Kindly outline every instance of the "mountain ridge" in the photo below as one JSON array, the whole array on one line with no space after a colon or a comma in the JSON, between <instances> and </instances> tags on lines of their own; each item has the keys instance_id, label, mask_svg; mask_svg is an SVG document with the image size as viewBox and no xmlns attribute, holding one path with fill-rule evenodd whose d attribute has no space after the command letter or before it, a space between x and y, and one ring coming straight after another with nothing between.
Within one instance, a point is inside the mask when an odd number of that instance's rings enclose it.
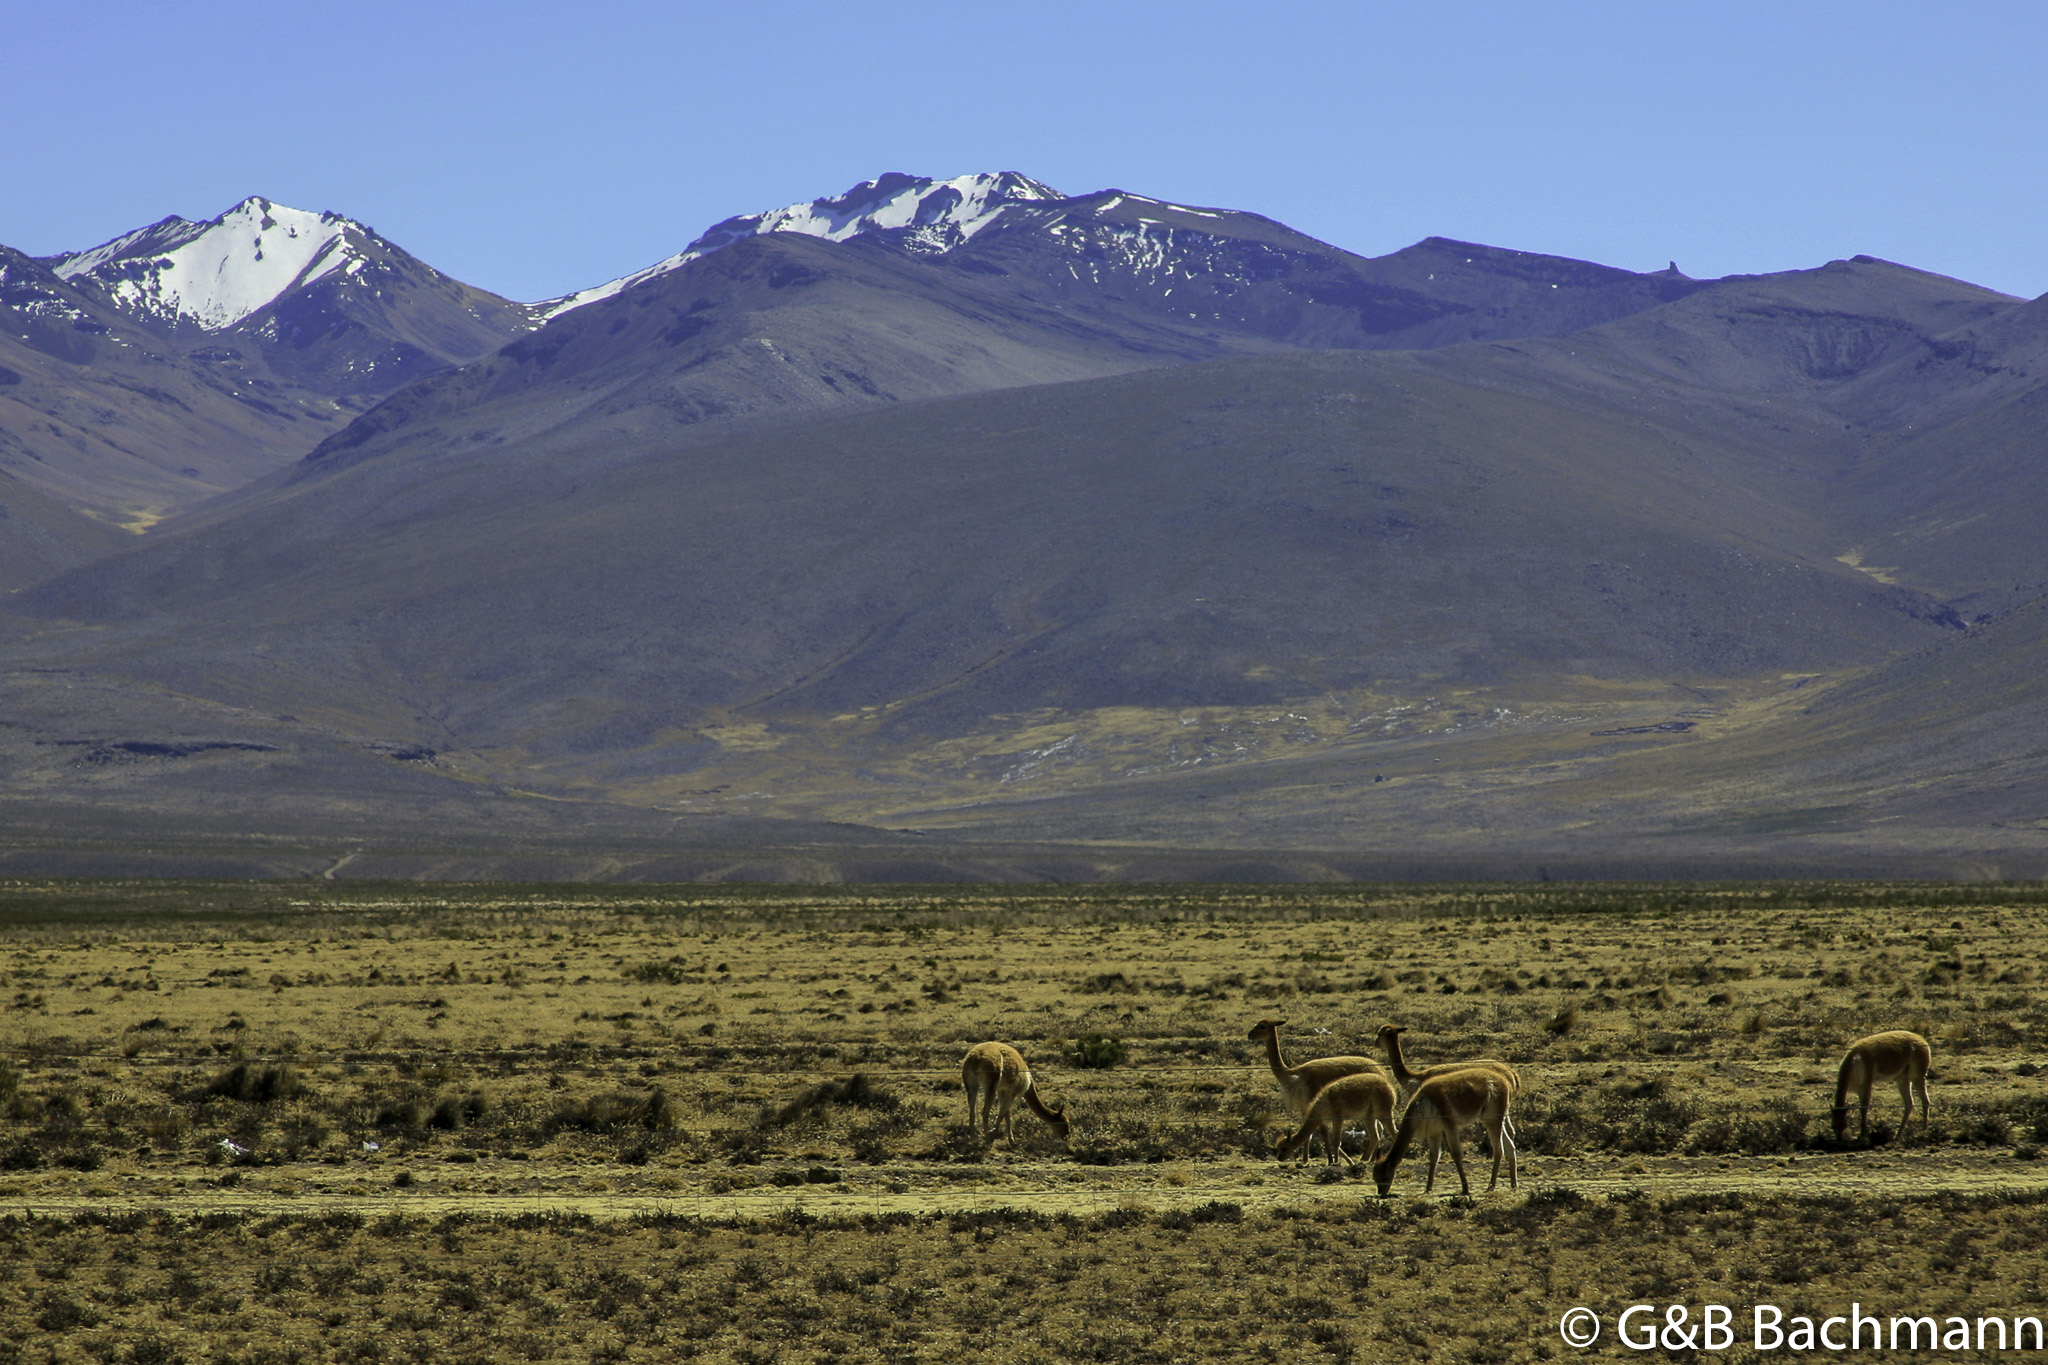
<instances>
[{"instance_id":1,"label":"mountain ridge","mask_svg":"<svg viewBox=\"0 0 2048 1365\"><path fill-rule=\"evenodd\" d=\"M2048 590L2039 435L2048 416L2048 314L2035 304L1871 257L1711 282L1430 238L1378 259L1355 256L1253 214L1179 206L1133 194L881 177L762 232L781 210L729 220L716 246L396 389L291 462L106 555L87 548L8 599L0 671L35 702L0 740L18 775L0 813L42 809L64 830L182 809L303 832L329 811L357 837L376 836L375 801L402 801L422 840L489 841L489 825L574 840L746 827L747 839L933 841L933 868L969 867L972 846L1242 849L1558 860L1570 866L1856 866L1891 850L1918 865L2048 866L2038 677ZM159 336L45 272L50 352Z\"/></svg>"},{"instance_id":2,"label":"mountain ridge","mask_svg":"<svg viewBox=\"0 0 2048 1365\"><path fill-rule=\"evenodd\" d=\"M366 445L416 419L442 422L566 363L592 375L554 420L620 416L623 404L672 429L700 421L827 408L1069 379L1276 349L1428 347L1565 330L1624 316L1705 287L1671 271L1649 276L1586 263L1434 239L1377 261L1355 256L1251 213L1188 209L1118 190L1062 199L1041 184L974 217L973 229L934 247L910 205L957 194L962 180L1001 181L1010 174L943 182L888 176L855 189L846 212L805 219L811 227L851 224L846 232L759 230L836 199L727 221L742 227L698 239L711 244L626 278L631 287L556 313L548 325L482 362L429 377L398 393L313 453L314 463ZM676 354L621 383L660 391L632 399L578 355L647 345L647 326L634 314L666 311L657 339ZM861 274L879 294L828 303L834 322L823 338L805 316L812 292L843 287ZM501 439L496 425L446 439ZM1021 337L1040 364L1011 361ZM874 223L876 202L901 218Z\"/></svg>"},{"instance_id":3,"label":"mountain ridge","mask_svg":"<svg viewBox=\"0 0 2048 1365\"><path fill-rule=\"evenodd\" d=\"M189 325L210 332L233 326L292 288L307 286L332 271L358 272L368 261L349 239L362 226L333 212L307 213L252 195L211 220L196 223L174 215L86 250L49 257L43 261L62 279L97 289L115 308L174 327ZM270 251L264 252L265 233L270 235Z\"/></svg>"},{"instance_id":4,"label":"mountain ridge","mask_svg":"<svg viewBox=\"0 0 2048 1365\"><path fill-rule=\"evenodd\" d=\"M213 220L194 222L172 216L84 251L37 259L0 247L0 366L20 378L0 391L0 468L84 514L140 530L294 461L369 405L416 378L489 353L532 327L528 310L444 276L353 220L334 213L311 214L251 196Z\"/></svg>"}]
</instances>

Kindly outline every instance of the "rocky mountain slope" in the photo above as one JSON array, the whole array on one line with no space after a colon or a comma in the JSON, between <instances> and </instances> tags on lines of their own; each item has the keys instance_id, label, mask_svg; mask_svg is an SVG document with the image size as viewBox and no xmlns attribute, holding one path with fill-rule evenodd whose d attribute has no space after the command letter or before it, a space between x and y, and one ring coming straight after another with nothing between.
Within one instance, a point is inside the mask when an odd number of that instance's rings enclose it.
<instances>
[{"instance_id":1,"label":"rocky mountain slope","mask_svg":"<svg viewBox=\"0 0 2048 1365\"><path fill-rule=\"evenodd\" d=\"M2038 534L2041 306L1866 257L1779 275L1701 282L1433 240L1376 261L1348 255L1260 218L1109 193L1067 199L1023 178L883 179L834 200L723 224L673 262L549 309L553 320L488 357L410 383L288 468L14 595L1 669L92 680L91 707L49 687L14 732L16 811L164 810L285 811L302 831L327 810L359 832L377 827L363 801L399 782L418 837L489 841L490 810L563 839L675 820L676 837L769 817L798 842L849 826L887 840L1462 852L1728 867L1851 865L1885 845L1920 859L2036 857L2048 832L2028 810L2048 779L2037 722L2044 554Z\"/></svg>"},{"instance_id":2,"label":"rocky mountain slope","mask_svg":"<svg viewBox=\"0 0 2048 1365\"><path fill-rule=\"evenodd\" d=\"M148 525L168 511L243 486L341 427L351 413L336 402L280 384L236 353L186 345L148 329L19 253L0 248L0 470L63 505L108 522Z\"/></svg>"},{"instance_id":3,"label":"rocky mountain slope","mask_svg":"<svg viewBox=\"0 0 2048 1365\"><path fill-rule=\"evenodd\" d=\"M1397 349L1553 333L1632 314L1701 287L1674 271L1648 276L1578 262L1437 240L1370 261L1252 214L1186 208L1112 190L1070 199L1014 173L939 181L888 175L838 197L720 223L678 255L638 273L540 308L554 321L487 361L440 374L396 395L325 448L320 457L391 446L393 433L417 450L531 438L547 428L603 432L607 442L683 438L682 429L1097 376L1284 349Z\"/></svg>"},{"instance_id":4,"label":"rocky mountain slope","mask_svg":"<svg viewBox=\"0 0 2048 1365\"><path fill-rule=\"evenodd\" d=\"M417 260L364 225L333 212L311 213L252 197L204 223L171 217L91 249L48 259L52 272L141 324L168 335L202 338L210 351L244 349L257 355L276 376L337 399L379 398L408 381L494 350L534 325L531 309L459 283Z\"/></svg>"},{"instance_id":5,"label":"rocky mountain slope","mask_svg":"<svg viewBox=\"0 0 2048 1365\"><path fill-rule=\"evenodd\" d=\"M410 381L493 351L534 325L531 311L443 276L352 220L249 199L206 223L172 217L85 251L38 260L0 247L0 375L0 434L0 469L65 505L104 521L143 527L177 510L242 486L299 458L370 404Z\"/></svg>"},{"instance_id":6,"label":"rocky mountain slope","mask_svg":"<svg viewBox=\"0 0 2048 1365\"><path fill-rule=\"evenodd\" d=\"M111 554L127 539L120 531L65 507L11 475L0 472L0 592L12 592L57 572Z\"/></svg>"}]
</instances>

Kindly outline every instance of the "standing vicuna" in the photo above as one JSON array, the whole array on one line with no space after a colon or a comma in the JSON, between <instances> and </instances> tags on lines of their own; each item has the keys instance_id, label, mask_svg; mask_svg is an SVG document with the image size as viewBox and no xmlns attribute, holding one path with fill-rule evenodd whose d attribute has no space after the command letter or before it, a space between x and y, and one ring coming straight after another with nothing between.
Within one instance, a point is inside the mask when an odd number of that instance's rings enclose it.
<instances>
[{"instance_id":1,"label":"standing vicuna","mask_svg":"<svg viewBox=\"0 0 2048 1365\"><path fill-rule=\"evenodd\" d=\"M983 1042L971 1048L962 1061L962 1080L966 1091L969 1128L976 1128L976 1111L979 1103L982 1125L975 1130L992 1141L994 1123L1000 1122L1005 1139L1014 1147L1012 1108L1019 1098L1062 1139L1069 1137L1072 1128L1063 1111L1047 1107L1037 1094L1031 1073L1018 1049L1002 1042Z\"/></svg>"},{"instance_id":2,"label":"standing vicuna","mask_svg":"<svg viewBox=\"0 0 2048 1365\"><path fill-rule=\"evenodd\" d=\"M1406 1026L1389 1025L1380 1027L1375 1041L1387 1051L1392 1074L1404 1094L1410 1094L1425 1081L1433 1077L1475 1067L1495 1071L1508 1086L1509 1103L1518 1098L1522 1088L1521 1074L1511 1065L1498 1059L1488 1058L1435 1064L1416 1071L1410 1069L1405 1060L1401 1035L1407 1031ZM1514 1130L1511 1115L1506 1128L1512 1138Z\"/></svg>"},{"instance_id":3,"label":"standing vicuna","mask_svg":"<svg viewBox=\"0 0 2048 1365\"><path fill-rule=\"evenodd\" d=\"M1285 1027L1285 1020L1262 1019L1247 1034L1248 1039L1264 1041L1270 1068L1281 1089L1288 1110L1296 1117L1304 1115L1314 1097L1330 1082L1347 1075L1360 1074L1384 1075L1381 1066L1370 1058L1354 1055L1333 1056L1305 1061L1297 1065L1289 1065L1284 1058L1279 1040L1279 1030Z\"/></svg>"},{"instance_id":4,"label":"standing vicuna","mask_svg":"<svg viewBox=\"0 0 2048 1365\"><path fill-rule=\"evenodd\" d=\"M1461 1181L1461 1193L1470 1195L1469 1183L1458 1138L1459 1130L1471 1123L1483 1124L1495 1153L1489 1192L1496 1188L1503 1154L1508 1158L1511 1188L1518 1188L1517 1153L1507 1127L1512 1096L1506 1081L1489 1069L1477 1068L1431 1077L1419 1086L1404 1112L1390 1151L1373 1169L1380 1196L1388 1195L1397 1167L1417 1140L1431 1144L1426 1194L1431 1193L1442 1147L1448 1147Z\"/></svg>"},{"instance_id":5,"label":"standing vicuna","mask_svg":"<svg viewBox=\"0 0 2048 1365\"><path fill-rule=\"evenodd\" d=\"M1305 1116L1313 1099L1326 1085L1344 1076L1359 1074L1384 1075L1379 1065L1369 1058L1351 1055L1315 1059L1291 1066L1285 1061L1279 1041L1279 1030L1285 1026L1285 1021L1263 1018L1246 1034L1249 1039L1264 1041L1271 1070L1281 1089L1283 1100L1290 1114L1298 1119Z\"/></svg>"},{"instance_id":6,"label":"standing vicuna","mask_svg":"<svg viewBox=\"0 0 2048 1365\"><path fill-rule=\"evenodd\" d=\"M1904 1108L1899 1136L1903 1138L1913 1113L1913 1094L1918 1092L1924 1137L1929 1115L1926 1081L1932 1057L1928 1040L1913 1032L1897 1030L1867 1036L1851 1044L1841 1064L1832 1113L1833 1136L1840 1142L1845 1136L1851 1092L1860 1099L1859 1141L1867 1135L1869 1105L1874 1084L1895 1079Z\"/></svg>"},{"instance_id":7,"label":"standing vicuna","mask_svg":"<svg viewBox=\"0 0 2048 1365\"><path fill-rule=\"evenodd\" d=\"M1406 1066L1401 1035L1407 1031L1405 1026L1384 1025L1379 1030L1375 1041L1387 1051L1392 1075L1406 1093L1432 1077L1472 1067L1482 1067L1498 1071L1511 1087L1511 1099L1519 1095L1521 1079L1518 1071L1506 1062L1491 1058L1441 1063L1415 1071Z\"/></svg>"},{"instance_id":8,"label":"standing vicuna","mask_svg":"<svg viewBox=\"0 0 2048 1365\"><path fill-rule=\"evenodd\" d=\"M1300 1150L1305 1158L1307 1145L1318 1132L1322 1134L1329 1165L1335 1165L1340 1154L1342 1136L1346 1122L1363 1118L1369 1139L1363 1162L1370 1164L1390 1137L1396 1097L1394 1086L1384 1075L1356 1073L1331 1081L1311 1101L1299 1131L1281 1142L1276 1153L1282 1160ZM1357 1164L1347 1153L1344 1160Z\"/></svg>"}]
</instances>

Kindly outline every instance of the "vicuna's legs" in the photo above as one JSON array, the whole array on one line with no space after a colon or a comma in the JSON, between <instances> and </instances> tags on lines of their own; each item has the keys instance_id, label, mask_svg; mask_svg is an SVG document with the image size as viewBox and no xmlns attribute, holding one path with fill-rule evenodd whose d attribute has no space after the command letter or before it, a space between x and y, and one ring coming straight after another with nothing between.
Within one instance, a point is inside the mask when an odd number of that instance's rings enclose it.
<instances>
[{"instance_id":1,"label":"vicuna's legs","mask_svg":"<svg viewBox=\"0 0 2048 1365\"><path fill-rule=\"evenodd\" d=\"M1484 1130L1493 1148L1493 1161L1488 1189L1489 1194L1496 1189L1503 1156L1508 1161L1511 1189L1518 1189L1518 1152L1504 1120L1499 1125L1487 1124ZM1461 1193L1469 1196L1470 1191L1467 1171L1462 1160L1462 1149L1455 1129L1451 1129L1431 1144L1429 1166L1424 1195L1432 1193L1439 1157L1447 1148L1461 1181Z\"/></svg>"},{"instance_id":2,"label":"vicuna's legs","mask_svg":"<svg viewBox=\"0 0 2048 1365\"><path fill-rule=\"evenodd\" d=\"M1916 1091L1919 1098L1923 1137L1928 1129L1929 1111L1924 1073L1916 1077L1909 1070L1900 1072L1898 1086L1904 1111L1900 1129L1900 1138L1904 1137L1913 1115L1913 1096Z\"/></svg>"},{"instance_id":3,"label":"vicuna's legs","mask_svg":"<svg viewBox=\"0 0 2048 1365\"><path fill-rule=\"evenodd\" d=\"M1329 1151L1328 1164L1335 1165L1339 1154L1348 1164L1372 1166L1386 1141L1381 1122L1375 1119L1369 1119L1365 1131L1368 1136L1363 1158L1352 1158L1348 1152L1344 1152L1342 1146L1345 1125L1341 1120L1327 1125L1322 1131L1324 1142Z\"/></svg>"},{"instance_id":4,"label":"vicuna's legs","mask_svg":"<svg viewBox=\"0 0 2048 1365\"><path fill-rule=\"evenodd\" d=\"M1433 1186L1439 1159L1446 1147L1450 1154L1461 1183L1461 1193L1469 1196L1469 1181L1462 1159L1461 1146L1454 1128L1441 1141L1431 1146L1428 1174L1425 1187L1425 1195L1433 1194Z\"/></svg>"},{"instance_id":5,"label":"vicuna's legs","mask_svg":"<svg viewBox=\"0 0 2048 1365\"><path fill-rule=\"evenodd\" d=\"M1385 1138L1385 1123L1391 1116L1397 1097L1393 1085L1384 1076L1359 1072L1336 1079L1323 1088L1309 1106L1299 1131L1283 1143L1283 1152L1299 1149L1305 1154L1309 1141L1319 1133L1323 1141L1328 1163L1334 1167L1341 1155L1347 1163L1354 1161L1341 1145L1347 1123L1360 1120L1368 1132L1366 1161L1372 1162Z\"/></svg>"},{"instance_id":6,"label":"vicuna's legs","mask_svg":"<svg viewBox=\"0 0 2048 1365\"><path fill-rule=\"evenodd\" d=\"M1518 1189L1518 1155L1507 1116L1504 1112L1500 1126L1488 1130L1494 1153L1492 1174L1489 1185L1489 1193L1496 1188L1504 1148L1509 1165L1511 1189Z\"/></svg>"}]
</instances>

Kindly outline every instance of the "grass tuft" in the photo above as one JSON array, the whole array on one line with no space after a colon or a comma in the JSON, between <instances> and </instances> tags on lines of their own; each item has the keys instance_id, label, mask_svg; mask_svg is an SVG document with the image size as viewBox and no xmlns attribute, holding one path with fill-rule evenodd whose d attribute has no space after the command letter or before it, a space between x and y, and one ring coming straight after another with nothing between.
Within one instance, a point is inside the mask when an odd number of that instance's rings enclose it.
<instances>
[{"instance_id":1,"label":"grass tuft","mask_svg":"<svg viewBox=\"0 0 2048 1365\"><path fill-rule=\"evenodd\" d=\"M265 1104L295 1099L309 1092L296 1069L290 1065L258 1066L245 1061L216 1076L204 1087L205 1095L250 1103Z\"/></svg>"},{"instance_id":2,"label":"grass tuft","mask_svg":"<svg viewBox=\"0 0 2048 1365\"><path fill-rule=\"evenodd\" d=\"M557 1130L572 1129L596 1133L607 1133L626 1128L660 1129L673 1126L674 1117L669 1098L663 1090L656 1088L648 1092L616 1091L580 1099L557 1100L552 1117L552 1127Z\"/></svg>"},{"instance_id":3,"label":"grass tuft","mask_svg":"<svg viewBox=\"0 0 2048 1365\"><path fill-rule=\"evenodd\" d=\"M850 1108L887 1114L899 1109L902 1103L900 1097L875 1081L865 1073L857 1073L843 1080L825 1082L811 1088L786 1104L763 1110L761 1127L774 1129L818 1119L833 1108Z\"/></svg>"},{"instance_id":4,"label":"grass tuft","mask_svg":"<svg viewBox=\"0 0 2048 1365\"><path fill-rule=\"evenodd\" d=\"M1121 1064L1127 1058L1127 1046L1122 1038L1107 1034L1091 1032L1080 1037L1074 1046L1072 1058L1076 1065L1088 1069L1108 1069Z\"/></svg>"}]
</instances>

